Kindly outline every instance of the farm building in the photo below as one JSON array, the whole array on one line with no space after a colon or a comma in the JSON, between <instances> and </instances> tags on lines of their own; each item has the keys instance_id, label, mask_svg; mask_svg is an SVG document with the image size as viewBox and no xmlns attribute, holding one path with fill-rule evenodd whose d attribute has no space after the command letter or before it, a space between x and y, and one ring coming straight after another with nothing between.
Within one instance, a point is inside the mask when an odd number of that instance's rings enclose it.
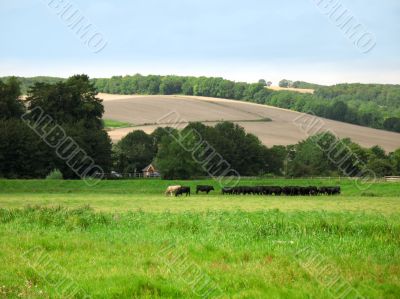
<instances>
[{"instance_id":1,"label":"farm building","mask_svg":"<svg viewBox=\"0 0 400 299\"><path fill-rule=\"evenodd\" d=\"M160 175L159 173L153 165L154 164L150 164L142 170L143 176L144 177L159 177Z\"/></svg>"}]
</instances>

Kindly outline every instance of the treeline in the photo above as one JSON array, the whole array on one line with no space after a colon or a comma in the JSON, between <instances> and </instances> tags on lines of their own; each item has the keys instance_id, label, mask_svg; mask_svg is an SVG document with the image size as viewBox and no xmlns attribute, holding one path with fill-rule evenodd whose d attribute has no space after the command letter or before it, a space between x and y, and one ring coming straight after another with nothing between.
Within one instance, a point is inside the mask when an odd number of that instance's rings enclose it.
<instances>
[{"instance_id":1,"label":"treeline","mask_svg":"<svg viewBox=\"0 0 400 299\"><path fill-rule=\"evenodd\" d=\"M229 122L224 122L212 127L199 123L191 123L181 131L171 128L158 128L151 135L141 131L131 132L115 145L113 150L114 158L114 169L122 173L139 172L150 163L154 163L165 179L185 179L213 174L217 178L219 173L229 169L234 170L242 176L259 176L270 175L296 177L313 176L371 176L381 177L389 175L400 175L400 149L392 153L386 154L384 150L378 146L367 149L362 147L348 139L339 139L328 132L313 136L295 145L266 147L259 140L256 136L246 133L242 127ZM227 169L221 169L221 165L225 165Z\"/></svg>"},{"instance_id":2,"label":"treeline","mask_svg":"<svg viewBox=\"0 0 400 299\"><path fill-rule=\"evenodd\" d=\"M336 106L340 105L339 110L344 114L343 118L350 122L354 123L392 131L400 132L400 85L365 84L339 84L332 86L319 88L315 92L315 96L331 102L338 103Z\"/></svg>"},{"instance_id":3,"label":"treeline","mask_svg":"<svg viewBox=\"0 0 400 299\"><path fill-rule=\"evenodd\" d=\"M161 94L165 95L178 94L213 97L251 101L259 101L261 104L264 100L272 91L266 89L263 83L258 83L250 84L242 82L235 82L221 78L205 77L192 77L170 76L158 76L154 75L144 76L137 74L133 76L118 76L107 79L92 79L99 92L123 94L137 94L152 95Z\"/></svg>"},{"instance_id":4,"label":"treeline","mask_svg":"<svg viewBox=\"0 0 400 299\"><path fill-rule=\"evenodd\" d=\"M285 79L282 79L279 83L279 87L290 88L310 89L316 89L321 87L324 85L320 85L303 81L293 81Z\"/></svg>"},{"instance_id":5,"label":"treeline","mask_svg":"<svg viewBox=\"0 0 400 299\"><path fill-rule=\"evenodd\" d=\"M182 130L171 128L159 128L149 135L142 131L135 131L127 135L114 146L114 169L122 173L140 171L150 163L154 162L164 178L171 179L180 178L185 179L194 177L211 175L219 176L232 170L244 176L256 176L268 173L279 173L282 166L276 163L283 152L278 148L270 149L264 146L256 136L245 132L243 128L230 122L222 122L213 127L198 123L191 123Z\"/></svg>"},{"instance_id":6,"label":"treeline","mask_svg":"<svg viewBox=\"0 0 400 299\"><path fill-rule=\"evenodd\" d=\"M65 81L67 79L63 78L46 76L38 76L34 77L13 77L17 79L20 83L20 88L22 95L26 95L29 89L36 83L46 83L53 84L61 81ZM2 77L1 76L0 81L6 82L12 77L8 76L6 77Z\"/></svg>"},{"instance_id":7,"label":"treeline","mask_svg":"<svg viewBox=\"0 0 400 299\"><path fill-rule=\"evenodd\" d=\"M343 84L332 86L322 86L300 81L293 82L298 88L316 88L314 94L304 94L287 91L273 91L268 89L261 83L250 84L241 82L236 82L219 78L167 76L142 76L138 74L133 76L115 77L108 79L93 79L94 83L100 92L126 94L163 94L167 95L178 94L224 98L228 99L241 100L270 105L307 113L312 113L318 116L340 121L379 129L383 129L400 133L400 85L358 84Z\"/></svg>"}]
</instances>

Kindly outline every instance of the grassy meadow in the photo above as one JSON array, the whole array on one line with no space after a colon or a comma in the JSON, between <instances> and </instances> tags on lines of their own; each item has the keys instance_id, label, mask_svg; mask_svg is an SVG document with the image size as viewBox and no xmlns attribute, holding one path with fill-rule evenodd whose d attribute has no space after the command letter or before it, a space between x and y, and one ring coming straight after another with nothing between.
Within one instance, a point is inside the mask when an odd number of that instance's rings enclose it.
<instances>
[{"instance_id":1,"label":"grassy meadow","mask_svg":"<svg viewBox=\"0 0 400 299\"><path fill-rule=\"evenodd\" d=\"M123 128L132 127L133 125L127 122L117 121L118 120L105 119L104 121L103 119L104 127L107 129L114 129Z\"/></svg>"},{"instance_id":2,"label":"grassy meadow","mask_svg":"<svg viewBox=\"0 0 400 299\"><path fill-rule=\"evenodd\" d=\"M103 181L91 188L81 181L35 180L0 180L0 298L217 298L339 298L400 298L400 183L375 183L367 191L360 191L351 180L305 180L250 179L241 181L241 185L341 185L343 195L331 197L324 196L310 197L222 196L217 183L212 181L169 181L155 180ZM193 187L197 184L213 184L217 190L209 195L174 198L163 196L164 187L179 183Z\"/></svg>"}]
</instances>

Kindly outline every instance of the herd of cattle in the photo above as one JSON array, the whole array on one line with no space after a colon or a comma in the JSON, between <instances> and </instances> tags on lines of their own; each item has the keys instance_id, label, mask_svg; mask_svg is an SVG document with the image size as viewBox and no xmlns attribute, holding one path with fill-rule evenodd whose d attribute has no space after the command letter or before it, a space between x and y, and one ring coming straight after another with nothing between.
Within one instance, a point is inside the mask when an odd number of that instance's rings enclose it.
<instances>
[{"instance_id":1,"label":"herd of cattle","mask_svg":"<svg viewBox=\"0 0 400 299\"><path fill-rule=\"evenodd\" d=\"M222 194L237 195L273 195L278 196L282 195L291 196L306 196L329 195L337 195L341 194L341 189L339 186L329 187L322 187L310 186L306 187L294 186L286 186L282 187L276 186L238 186L236 187L223 187L221 191ZM189 197L191 193L190 187L186 186L177 185L175 186L169 186L164 194L172 196L179 196L184 194ZM207 194L212 191L215 190L213 186L203 185L198 185L196 188L196 195L200 192L206 192Z\"/></svg>"}]
</instances>

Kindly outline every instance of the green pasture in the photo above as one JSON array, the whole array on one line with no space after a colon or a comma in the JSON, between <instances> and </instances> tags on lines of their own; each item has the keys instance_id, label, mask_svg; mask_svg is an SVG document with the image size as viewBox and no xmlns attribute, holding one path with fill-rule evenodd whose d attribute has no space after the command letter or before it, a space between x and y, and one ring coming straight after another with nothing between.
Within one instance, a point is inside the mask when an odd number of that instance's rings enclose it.
<instances>
[{"instance_id":1,"label":"green pasture","mask_svg":"<svg viewBox=\"0 0 400 299\"><path fill-rule=\"evenodd\" d=\"M145 180L103 181L91 188L81 181L33 180L0 180L0 298L155 298L337 298L343 288L349 292L347 298L400 298L400 183L375 183L367 190L359 190L351 180L300 180L248 179L242 181L241 185L289 185L306 186L339 185L343 188L340 196L295 197L245 196L222 196L218 184L213 181L177 181ZM166 197L163 193L167 185L181 184L193 187L197 184L213 184L217 189L214 193L175 198Z\"/></svg>"},{"instance_id":2,"label":"green pasture","mask_svg":"<svg viewBox=\"0 0 400 299\"><path fill-rule=\"evenodd\" d=\"M132 127L133 125L131 123L114 120L106 119L104 119L103 121L105 129L116 129L121 128Z\"/></svg>"}]
</instances>

